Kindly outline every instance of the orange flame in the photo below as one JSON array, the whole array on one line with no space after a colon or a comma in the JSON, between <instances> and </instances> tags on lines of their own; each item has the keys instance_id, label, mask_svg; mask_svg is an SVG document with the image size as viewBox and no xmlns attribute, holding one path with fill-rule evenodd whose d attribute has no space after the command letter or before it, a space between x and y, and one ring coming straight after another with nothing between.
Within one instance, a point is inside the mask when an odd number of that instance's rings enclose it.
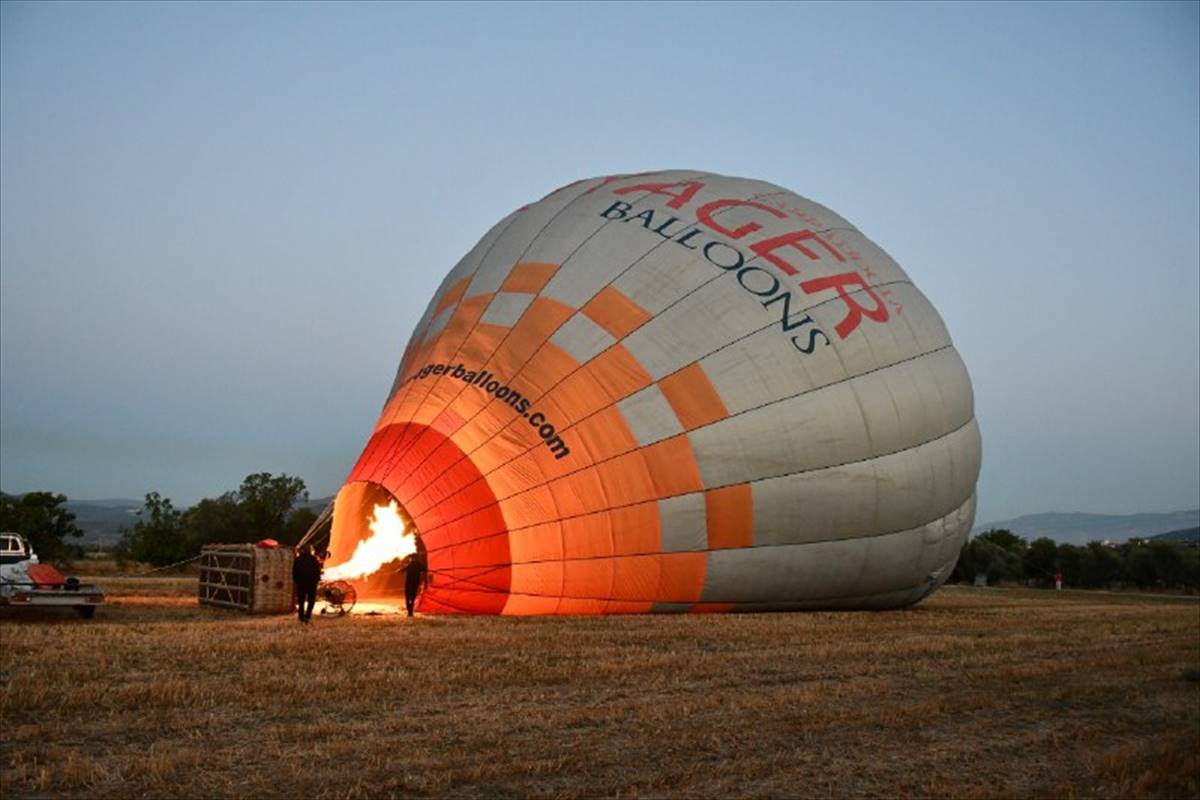
<instances>
[{"instance_id":1,"label":"orange flame","mask_svg":"<svg viewBox=\"0 0 1200 800\"><path fill-rule=\"evenodd\" d=\"M372 521L367 524L373 534L358 543L350 559L338 565L324 570L323 579L327 581L360 579L377 571L385 564L395 560L402 559L417 552L415 535L407 531L396 502L392 500L387 506L379 505L374 506Z\"/></svg>"}]
</instances>

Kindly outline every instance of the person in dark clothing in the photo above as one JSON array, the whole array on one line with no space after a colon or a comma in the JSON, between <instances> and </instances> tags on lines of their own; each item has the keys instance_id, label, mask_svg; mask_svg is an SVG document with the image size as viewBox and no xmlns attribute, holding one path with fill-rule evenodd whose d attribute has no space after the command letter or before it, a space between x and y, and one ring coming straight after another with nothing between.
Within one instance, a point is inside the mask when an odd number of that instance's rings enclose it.
<instances>
[{"instance_id":1,"label":"person in dark clothing","mask_svg":"<svg viewBox=\"0 0 1200 800\"><path fill-rule=\"evenodd\" d=\"M405 569L405 600L408 617L412 617L415 602L424 582L427 571L426 555L420 551L411 556Z\"/></svg>"},{"instance_id":2,"label":"person in dark clothing","mask_svg":"<svg viewBox=\"0 0 1200 800\"><path fill-rule=\"evenodd\" d=\"M302 624L310 622L317 595L317 591L320 580L322 566L316 555L313 546L308 547L297 555L293 563L292 575L297 598L297 607L299 620Z\"/></svg>"}]
</instances>

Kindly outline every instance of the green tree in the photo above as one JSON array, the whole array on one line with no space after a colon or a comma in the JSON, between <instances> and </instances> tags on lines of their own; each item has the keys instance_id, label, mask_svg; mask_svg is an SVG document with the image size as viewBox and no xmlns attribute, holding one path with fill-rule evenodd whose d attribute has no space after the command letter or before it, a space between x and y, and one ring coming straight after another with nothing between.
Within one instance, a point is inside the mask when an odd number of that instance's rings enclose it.
<instances>
[{"instance_id":1,"label":"green tree","mask_svg":"<svg viewBox=\"0 0 1200 800\"><path fill-rule=\"evenodd\" d=\"M75 523L75 515L64 507L68 497L62 494L38 491L17 495L0 494L0 530L17 532L25 536L41 560L51 561L78 556L82 552L80 547L69 544L65 539L82 537L83 532Z\"/></svg>"},{"instance_id":2,"label":"green tree","mask_svg":"<svg viewBox=\"0 0 1200 800\"><path fill-rule=\"evenodd\" d=\"M975 537L973 544L976 548L975 559L988 575L989 581L1009 580L1014 581L1021 580L1024 575L1023 560L1027 545L1024 539L1005 529L994 529L982 533Z\"/></svg>"},{"instance_id":3,"label":"green tree","mask_svg":"<svg viewBox=\"0 0 1200 800\"><path fill-rule=\"evenodd\" d=\"M1132 539L1121 549L1122 557L1121 579L1128 583L1132 583L1141 589L1154 588L1159 582L1160 576L1154 553L1144 541L1137 539Z\"/></svg>"},{"instance_id":4,"label":"green tree","mask_svg":"<svg viewBox=\"0 0 1200 800\"><path fill-rule=\"evenodd\" d=\"M1184 547L1178 543L1162 540L1153 540L1148 543L1148 548L1151 552L1159 582L1166 587L1187 587L1187 572L1184 555Z\"/></svg>"},{"instance_id":5,"label":"green tree","mask_svg":"<svg viewBox=\"0 0 1200 800\"><path fill-rule=\"evenodd\" d=\"M1023 556L1028 546L1026 540L1007 529L991 529L978 535L978 539L987 541L1015 554Z\"/></svg>"},{"instance_id":6,"label":"green tree","mask_svg":"<svg viewBox=\"0 0 1200 800\"><path fill-rule=\"evenodd\" d=\"M971 583L977 571L977 564L974 557L971 538L966 538L962 544L957 562L951 576L951 581Z\"/></svg>"},{"instance_id":7,"label":"green tree","mask_svg":"<svg viewBox=\"0 0 1200 800\"><path fill-rule=\"evenodd\" d=\"M273 538L285 544L295 544L315 519L313 512L300 504L309 497L303 479L283 474L277 476L263 472L247 476L238 489L213 498L205 498L185 511L176 510L169 500L154 492L147 495L141 518L124 541L130 558L159 565L180 561L198 554L204 544L252 542L265 538Z\"/></svg>"},{"instance_id":8,"label":"green tree","mask_svg":"<svg viewBox=\"0 0 1200 800\"><path fill-rule=\"evenodd\" d=\"M1046 537L1040 537L1030 543L1024 555L1023 564L1025 575L1043 585L1051 585L1058 567L1059 554L1058 547L1054 541Z\"/></svg>"},{"instance_id":9,"label":"green tree","mask_svg":"<svg viewBox=\"0 0 1200 800\"><path fill-rule=\"evenodd\" d=\"M1120 551L1115 548L1097 541L1092 541L1083 549L1080 570L1080 582L1086 588L1098 589L1108 587L1121 576L1122 568L1122 560Z\"/></svg>"},{"instance_id":10,"label":"green tree","mask_svg":"<svg viewBox=\"0 0 1200 800\"><path fill-rule=\"evenodd\" d=\"M1181 585L1192 592L1200 590L1200 546L1179 546Z\"/></svg>"},{"instance_id":11,"label":"green tree","mask_svg":"<svg viewBox=\"0 0 1200 800\"><path fill-rule=\"evenodd\" d=\"M184 535L181 523L182 513L174 507L170 500L154 490L145 496L143 508L138 513L140 518L129 532L123 544L132 559L160 566L186 559L193 554L191 544Z\"/></svg>"},{"instance_id":12,"label":"green tree","mask_svg":"<svg viewBox=\"0 0 1200 800\"><path fill-rule=\"evenodd\" d=\"M985 574L990 582L1002 580L1019 580L1023 574L1022 558L1025 546L1025 541L1005 530L996 530L982 533L964 542L952 576L953 581L972 582L977 574Z\"/></svg>"},{"instance_id":13,"label":"green tree","mask_svg":"<svg viewBox=\"0 0 1200 800\"><path fill-rule=\"evenodd\" d=\"M276 476L263 472L247 476L236 493L246 533L255 539L274 538L280 541L286 539L289 519L298 504L309 497L303 479L283 474Z\"/></svg>"},{"instance_id":14,"label":"green tree","mask_svg":"<svg viewBox=\"0 0 1200 800\"><path fill-rule=\"evenodd\" d=\"M1083 548L1070 544L1065 543L1058 546L1057 551L1057 564L1064 576L1064 585L1073 587L1082 586L1082 576Z\"/></svg>"},{"instance_id":15,"label":"green tree","mask_svg":"<svg viewBox=\"0 0 1200 800\"><path fill-rule=\"evenodd\" d=\"M308 507L298 507L292 511L288 517L283 537L278 540L283 544L294 545L298 543L318 517L318 514Z\"/></svg>"},{"instance_id":16,"label":"green tree","mask_svg":"<svg viewBox=\"0 0 1200 800\"><path fill-rule=\"evenodd\" d=\"M193 552L199 552L201 545L213 543L234 543L247 541L243 513L235 492L228 492L216 498L205 498L183 513L181 524L183 536Z\"/></svg>"},{"instance_id":17,"label":"green tree","mask_svg":"<svg viewBox=\"0 0 1200 800\"><path fill-rule=\"evenodd\" d=\"M194 554L205 544L250 542L271 537L285 544L295 544L315 518L310 510L300 505L308 496L303 479L284 474L276 476L265 472L248 475L237 490L225 493L215 498L205 498L183 513L181 523L183 536Z\"/></svg>"}]
</instances>

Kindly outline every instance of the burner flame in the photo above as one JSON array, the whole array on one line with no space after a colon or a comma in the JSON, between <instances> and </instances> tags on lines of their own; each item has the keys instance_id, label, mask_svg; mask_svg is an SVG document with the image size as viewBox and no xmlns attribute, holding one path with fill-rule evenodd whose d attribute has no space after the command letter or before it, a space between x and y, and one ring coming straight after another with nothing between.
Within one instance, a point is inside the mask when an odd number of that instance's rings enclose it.
<instances>
[{"instance_id":1,"label":"burner flame","mask_svg":"<svg viewBox=\"0 0 1200 800\"><path fill-rule=\"evenodd\" d=\"M387 505L375 505L368 526L372 534L359 542L349 560L324 570L322 578L326 581L362 579L378 571L384 564L410 556L417 551L415 535L408 531L400 514L396 501L392 501Z\"/></svg>"}]
</instances>

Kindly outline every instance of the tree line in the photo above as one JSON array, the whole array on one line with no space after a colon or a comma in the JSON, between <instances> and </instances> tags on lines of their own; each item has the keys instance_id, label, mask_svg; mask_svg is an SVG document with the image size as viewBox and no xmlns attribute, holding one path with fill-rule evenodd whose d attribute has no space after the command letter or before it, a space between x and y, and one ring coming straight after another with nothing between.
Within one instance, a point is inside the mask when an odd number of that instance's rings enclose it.
<instances>
[{"instance_id":1,"label":"tree line","mask_svg":"<svg viewBox=\"0 0 1200 800\"><path fill-rule=\"evenodd\" d=\"M84 532L75 522L75 515L66 508L67 496L58 493L39 491L18 495L0 494L0 530L22 533L42 560L49 561L82 557L83 548L69 541L83 536Z\"/></svg>"},{"instance_id":2,"label":"tree line","mask_svg":"<svg viewBox=\"0 0 1200 800\"><path fill-rule=\"evenodd\" d=\"M989 582L1005 581L1050 587L1060 571L1067 587L1091 589L1130 587L1145 589L1200 591L1200 546L1158 539L1132 539L1118 546L1094 541L1082 546L1058 544L1045 536L1029 541L1004 528L984 532L964 542L951 581L972 582L978 574L986 575ZM181 510L157 491L146 494L137 523L124 531L116 556L160 566L192 558L204 544L248 542L270 537L286 545L296 545L318 515L305 505L309 496L304 481L298 477L261 472L248 475L238 488ZM83 536L61 493L31 492L18 496L0 493L0 530L24 533L43 561L63 560L82 556L83 548L71 541Z\"/></svg>"},{"instance_id":3,"label":"tree line","mask_svg":"<svg viewBox=\"0 0 1200 800\"><path fill-rule=\"evenodd\" d=\"M1044 536L1030 542L1006 529L984 531L963 544L951 581L972 582L978 574L986 575L989 583L1008 581L1048 587L1053 586L1056 574L1061 573L1066 587L1092 589L1132 587L1144 589L1200 591L1200 547L1184 543L1157 539L1130 539L1127 543L1116 545L1095 541L1085 545L1059 544Z\"/></svg>"},{"instance_id":4,"label":"tree line","mask_svg":"<svg viewBox=\"0 0 1200 800\"><path fill-rule=\"evenodd\" d=\"M117 552L117 557L162 566L194 557L205 544L247 542L270 538L287 545L296 545L318 516L304 504L309 498L304 481L298 477L261 472L247 476L238 489L226 492L214 498L205 498L187 509L177 509L170 499L155 491L147 494L137 522L124 533Z\"/></svg>"},{"instance_id":5,"label":"tree line","mask_svg":"<svg viewBox=\"0 0 1200 800\"><path fill-rule=\"evenodd\" d=\"M160 566L184 560L198 554L204 544L245 542L273 538L283 544L296 544L316 519L318 515L305 505L308 495L304 481L298 477L261 472L246 476L239 488L212 498L205 498L189 508L177 509L171 501L154 490L146 495L136 523L124 529L115 554L120 561L128 559ZM25 536L42 561L68 561L84 556L84 548L72 541L84 536L74 514L66 507L67 496L51 492L30 492L22 495L0 494L0 530L18 532Z\"/></svg>"}]
</instances>

